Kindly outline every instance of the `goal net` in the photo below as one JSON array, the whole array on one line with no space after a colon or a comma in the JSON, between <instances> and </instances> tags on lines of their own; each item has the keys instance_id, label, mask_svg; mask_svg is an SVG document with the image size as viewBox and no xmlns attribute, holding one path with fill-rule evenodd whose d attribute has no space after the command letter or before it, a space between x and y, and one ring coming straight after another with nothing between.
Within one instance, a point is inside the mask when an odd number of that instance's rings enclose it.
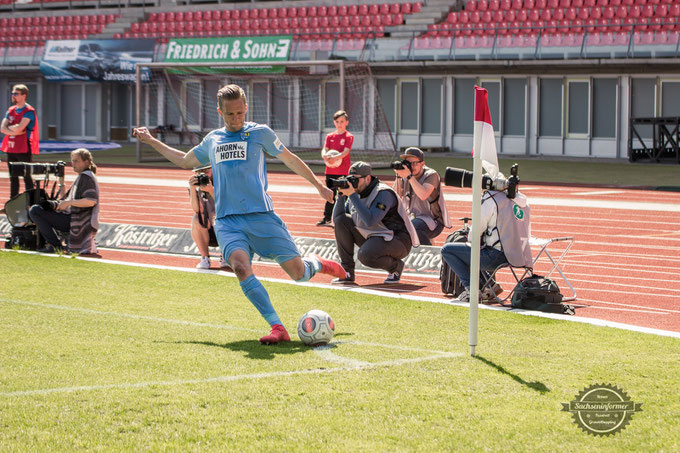
<instances>
[{"instance_id":1,"label":"goal net","mask_svg":"<svg viewBox=\"0 0 680 453\"><path fill-rule=\"evenodd\" d=\"M275 131L286 147L310 164L323 164L320 154L327 133L334 131L333 114L339 110L347 111L349 118L348 130L355 136L351 155L353 163L360 160L368 161L376 168L388 166L397 154L396 148L370 68L366 63L331 60L327 61L236 63L223 64L179 63L150 63L138 65L137 92L137 124L149 127L156 136L164 142L179 149L187 150L199 143L208 132L225 126L217 111L216 93L220 87L232 83L240 85L246 93L248 101L247 120L268 125ZM137 143L137 156L139 161L164 159L149 147Z\"/></svg>"}]
</instances>

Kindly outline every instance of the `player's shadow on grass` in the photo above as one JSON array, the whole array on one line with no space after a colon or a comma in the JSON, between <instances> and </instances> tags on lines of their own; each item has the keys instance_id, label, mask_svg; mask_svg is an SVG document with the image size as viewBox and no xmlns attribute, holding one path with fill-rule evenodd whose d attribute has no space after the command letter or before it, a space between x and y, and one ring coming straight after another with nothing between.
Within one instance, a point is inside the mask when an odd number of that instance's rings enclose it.
<instances>
[{"instance_id":1,"label":"player's shadow on grass","mask_svg":"<svg viewBox=\"0 0 680 453\"><path fill-rule=\"evenodd\" d=\"M383 289L393 290L401 292L414 292L425 288L425 285L398 283L384 284L386 283L373 283L375 284L364 285L361 287L366 288L371 288L385 290Z\"/></svg>"},{"instance_id":2,"label":"player's shadow on grass","mask_svg":"<svg viewBox=\"0 0 680 453\"><path fill-rule=\"evenodd\" d=\"M503 367L489 360L475 354L474 358L494 368L498 371L510 377L517 382L541 393L546 393L551 391L546 385L541 382L536 381L532 382L528 382L516 375L508 371Z\"/></svg>"},{"instance_id":3,"label":"player's shadow on grass","mask_svg":"<svg viewBox=\"0 0 680 453\"><path fill-rule=\"evenodd\" d=\"M276 355L287 354L293 354L307 351L310 349L299 341L284 342L274 345L262 345L256 340L241 340L222 344L209 341L184 341L176 343L202 345L212 347L217 347L234 351L246 353L246 357L251 359L266 360L272 360Z\"/></svg>"}]
</instances>

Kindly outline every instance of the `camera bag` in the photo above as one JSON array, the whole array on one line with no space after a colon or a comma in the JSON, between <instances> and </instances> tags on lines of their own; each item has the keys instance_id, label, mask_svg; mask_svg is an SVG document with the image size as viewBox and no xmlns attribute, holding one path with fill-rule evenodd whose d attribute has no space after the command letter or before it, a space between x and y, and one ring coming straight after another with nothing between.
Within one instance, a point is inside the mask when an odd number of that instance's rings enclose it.
<instances>
[{"instance_id":1,"label":"camera bag","mask_svg":"<svg viewBox=\"0 0 680 453\"><path fill-rule=\"evenodd\" d=\"M521 280L516 286L512 295L511 304L512 308L519 308L529 310L534 310L552 313L567 314L573 315L575 312L574 306L562 303L562 295L558 286L555 281L549 278L538 275L531 275Z\"/></svg>"},{"instance_id":2,"label":"camera bag","mask_svg":"<svg viewBox=\"0 0 680 453\"><path fill-rule=\"evenodd\" d=\"M5 239L5 248L9 249L17 247L24 250L38 250L42 245L42 239L38 232L37 228L34 224L29 226L17 227L18 226L13 227L11 231L10 236Z\"/></svg>"},{"instance_id":3,"label":"camera bag","mask_svg":"<svg viewBox=\"0 0 680 453\"><path fill-rule=\"evenodd\" d=\"M456 297L463 292L464 288L458 277L444 260L442 259L440 270L441 291L445 294L450 294L455 297ZM469 229L466 224L464 227L448 235L445 241L446 243L459 242L466 242L467 240Z\"/></svg>"}]
</instances>

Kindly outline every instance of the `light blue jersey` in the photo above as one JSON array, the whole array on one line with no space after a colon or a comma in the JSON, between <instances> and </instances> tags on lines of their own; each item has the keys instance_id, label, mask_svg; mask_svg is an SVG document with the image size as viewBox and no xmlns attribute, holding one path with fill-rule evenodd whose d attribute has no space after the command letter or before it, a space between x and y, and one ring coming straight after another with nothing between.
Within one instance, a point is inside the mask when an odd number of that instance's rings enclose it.
<instances>
[{"instance_id":1,"label":"light blue jersey","mask_svg":"<svg viewBox=\"0 0 680 453\"><path fill-rule=\"evenodd\" d=\"M273 130L268 126L247 121L239 132L230 132L225 128L215 130L208 134L199 145L193 148L194 154L202 165L211 164L215 191L216 218L237 214L259 213L273 211L273 201L266 191L268 186L265 155L278 156L283 150L283 146Z\"/></svg>"}]
</instances>

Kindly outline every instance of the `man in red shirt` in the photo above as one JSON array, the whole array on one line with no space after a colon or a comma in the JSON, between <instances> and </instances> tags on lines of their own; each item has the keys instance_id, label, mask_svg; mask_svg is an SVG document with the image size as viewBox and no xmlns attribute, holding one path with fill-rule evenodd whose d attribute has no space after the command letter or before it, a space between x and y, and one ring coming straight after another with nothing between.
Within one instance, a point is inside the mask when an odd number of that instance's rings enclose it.
<instances>
[{"instance_id":1,"label":"man in red shirt","mask_svg":"<svg viewBox=\"0 0 680 453\"><path fill-rule=\"evenodd\" d=\"M11 94L14 105L9 108L0 126L0 132L5 135L0 149L7 154L7 162L32 162L32 154L38 154L39 150L38 123L36 112L34 108L26 102L29 90L24 84L13 85ZM10 177L10 197L16 196L19 192L19 182L18 177ZM33 181L29 172L25 172L24 181L26 190L33 189Z\"/></svg>"},{"instance_id":2,"label":"man in red shirt","mask_svg":"<svg viewBox=\"0 0 680 453\"><path fill-rule=\"evenodd\" d=\"M347 175L351 164L350 155L354 137L351 133L346 130L349 122L348 115L345 110L339 110L333 116L334 123L336 130L328 134L325 140L325 145L320 153L326 164L325 174L327 187L331 188L337 196L337 189L333 188L331 184L331 179L336 179ZM324 210L324 216L317 224L317 226L332 226L331 223L334 203L326 202Z\"/></svg>"}]
</instances>

